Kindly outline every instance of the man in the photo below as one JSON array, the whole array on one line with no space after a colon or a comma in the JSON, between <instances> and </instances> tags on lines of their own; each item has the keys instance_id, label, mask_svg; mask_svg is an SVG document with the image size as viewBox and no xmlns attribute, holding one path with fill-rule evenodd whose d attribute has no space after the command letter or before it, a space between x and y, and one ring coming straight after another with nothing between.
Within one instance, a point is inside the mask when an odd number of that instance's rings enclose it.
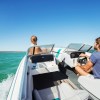
<instances>
[{"instance_id":1,"label":"man","mask_svg":"<svg viewBox=\"0 0 100 100\"><path fill-rule=\"evenodd\" d=\"M100 80L100 37L96 39L94 45L94 49L97 51L93 53L92 54L89 59L89 60L86 65L80 66L82 65L78 64L77 65L75 68L75 69L78 73L79 74L85 76L92 76L92 75L88 73L92 70L94 79L95 78L99 78ZM82 54L81 56L87 56L83 54Z\"/></svg>"}]
</instances>

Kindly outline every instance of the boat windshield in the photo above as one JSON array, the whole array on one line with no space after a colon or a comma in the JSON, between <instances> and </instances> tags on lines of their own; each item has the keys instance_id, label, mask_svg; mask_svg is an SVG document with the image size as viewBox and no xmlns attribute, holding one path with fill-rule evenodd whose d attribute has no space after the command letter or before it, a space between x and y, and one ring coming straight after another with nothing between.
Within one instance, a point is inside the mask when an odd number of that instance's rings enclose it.
<instances>
[{"instance_id":1,"label":"boat windshield","mask_svg":"<svg viewBox=\"0 0 100 100\"><path fill-rule=\"evenodd\" d=\"M93 53L95 51L93 47L94 46L84 44L84 46L78 51L81 51Z\"/></svg>"},{"instance_id":2,"label":"boat windshield","mask_svg":"<svg viewBox=\"0 0 100 100\"><path fill-rule=\"evenodd\" d=\"M93 46L80 43L72 43L70 44L66 47L65 52L72 51L79 51L90 52L90 53L94 52Z\"/></svg>"},{"instance_id":3,"label":"boat windshield","mask_svg":"<svg viewBox=\"0 0 100 100\"><path fill-rule=\"evenodd\" d=\"M79 51L84 44L78 43L73 43L69 44L65 49L64 52L73 51Z\"/></svg>"},{"instance_id":4,"label":"boat windshield","mask_svg":"<svg viewBox=\"0 0 100 100\"><path fill-rule=\"evenodd\" d=\"M95 51L93 47L87 52L93 53Z\"/></svg>"},{"instance_id":5,"label":"boat windshield","mask_svg":"<svg viewBox=\"0 0 100 100\"><path fill-rule=\"evenodd\" d=\"M92 46L88 45L84 45L79 51L86 51L84 52L89 51L90 48L91 50Z\"/></svg>"},{"instance_id":6,"label":"boat windshield","mask_svg":"<svg viewBox=\"0 0 100 100\"><path fill-rule=\"evenodd\" d=\"M47 54L51 52L53 50L54 44L51 44L47 45L36 45L35 47L39 47L39 48L43 51L39 53L42 54ZM33 47L35 46L33 46L29 48L27 53L29 53L29 49L31 48L35 48Z\"/></svg>"},{"instance_id":7,"label":"boat windshield","mask_svg":"<svg viewBox=\"0 0 100 100\"><path fill-rule=\"evenodd\" d=\"M53 50L54 44L49 44L51 45L42 45L38 46L42 49L41 50L45 51L46 49L46 53L49 53Z\"/></svg>"},{"instance_id":8,"label":"boat windshield","mask_svg":"<svg viewBox=\"0 0 100 100\"><path fill-rule=\"evenodd\" d=\"M67 48L77 50L78 50L85 44L77 43L72 43L70 44L69 44Z\"/></svg>"}]
</instances>

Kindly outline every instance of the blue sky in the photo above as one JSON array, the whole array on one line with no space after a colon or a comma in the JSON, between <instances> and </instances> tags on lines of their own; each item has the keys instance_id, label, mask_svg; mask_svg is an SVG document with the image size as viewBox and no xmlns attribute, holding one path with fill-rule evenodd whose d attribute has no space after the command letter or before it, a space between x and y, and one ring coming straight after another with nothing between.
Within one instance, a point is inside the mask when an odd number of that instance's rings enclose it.
<instances>
[{"instance_id":1,"label":"blue sky","mask_svg":"<svg viewBox=\"0 0 100 100\"><path fill-rule=\"evenodd\" d=\"M30 39L31 35L36 35L38 38L38 43L41 44L48 44L55 43L57 47L58 46L65 46L65 47L70 43L84 43L88 44L93 45L94 41L95 38L100 36L100 0L0 0L0 51L7 51L11 50L11 51L15 50L19 51L22 50L27 50L27 49L30 45Z\"/></svg>"}]
</instances>

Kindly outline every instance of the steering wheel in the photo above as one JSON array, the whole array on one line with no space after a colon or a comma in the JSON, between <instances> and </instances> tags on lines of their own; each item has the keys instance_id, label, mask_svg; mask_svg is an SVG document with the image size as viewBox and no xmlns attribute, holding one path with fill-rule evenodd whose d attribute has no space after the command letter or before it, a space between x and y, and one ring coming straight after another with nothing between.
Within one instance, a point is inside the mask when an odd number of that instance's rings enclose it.
<instances>
[{"instance_id":1,"label":"steering wheel","mask_svg":"<svg viewBox=\"0 0 100 100\"><path fill-rule=\"evenodd\" d=\"M81 64L82 66L84 63L84 66L87 62L87 57L78 57L77 62Z\"/></svg>"}]
</instances>

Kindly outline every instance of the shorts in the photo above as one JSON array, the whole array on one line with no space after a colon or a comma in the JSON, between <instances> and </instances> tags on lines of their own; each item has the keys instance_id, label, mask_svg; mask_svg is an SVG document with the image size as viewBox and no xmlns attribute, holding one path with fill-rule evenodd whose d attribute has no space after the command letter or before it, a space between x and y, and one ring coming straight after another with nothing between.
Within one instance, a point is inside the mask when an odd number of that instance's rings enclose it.
<instances>
[{"instance_id":1,"label":"shorts","mask_svg":"<svg viewBox=\"0 0 100 100\"><path fill-rule=\"evenodd\" d=\"M89 74L85 76L93 79L94 79L94 76L90 74Z\"/></svg>"}]
</instances>

